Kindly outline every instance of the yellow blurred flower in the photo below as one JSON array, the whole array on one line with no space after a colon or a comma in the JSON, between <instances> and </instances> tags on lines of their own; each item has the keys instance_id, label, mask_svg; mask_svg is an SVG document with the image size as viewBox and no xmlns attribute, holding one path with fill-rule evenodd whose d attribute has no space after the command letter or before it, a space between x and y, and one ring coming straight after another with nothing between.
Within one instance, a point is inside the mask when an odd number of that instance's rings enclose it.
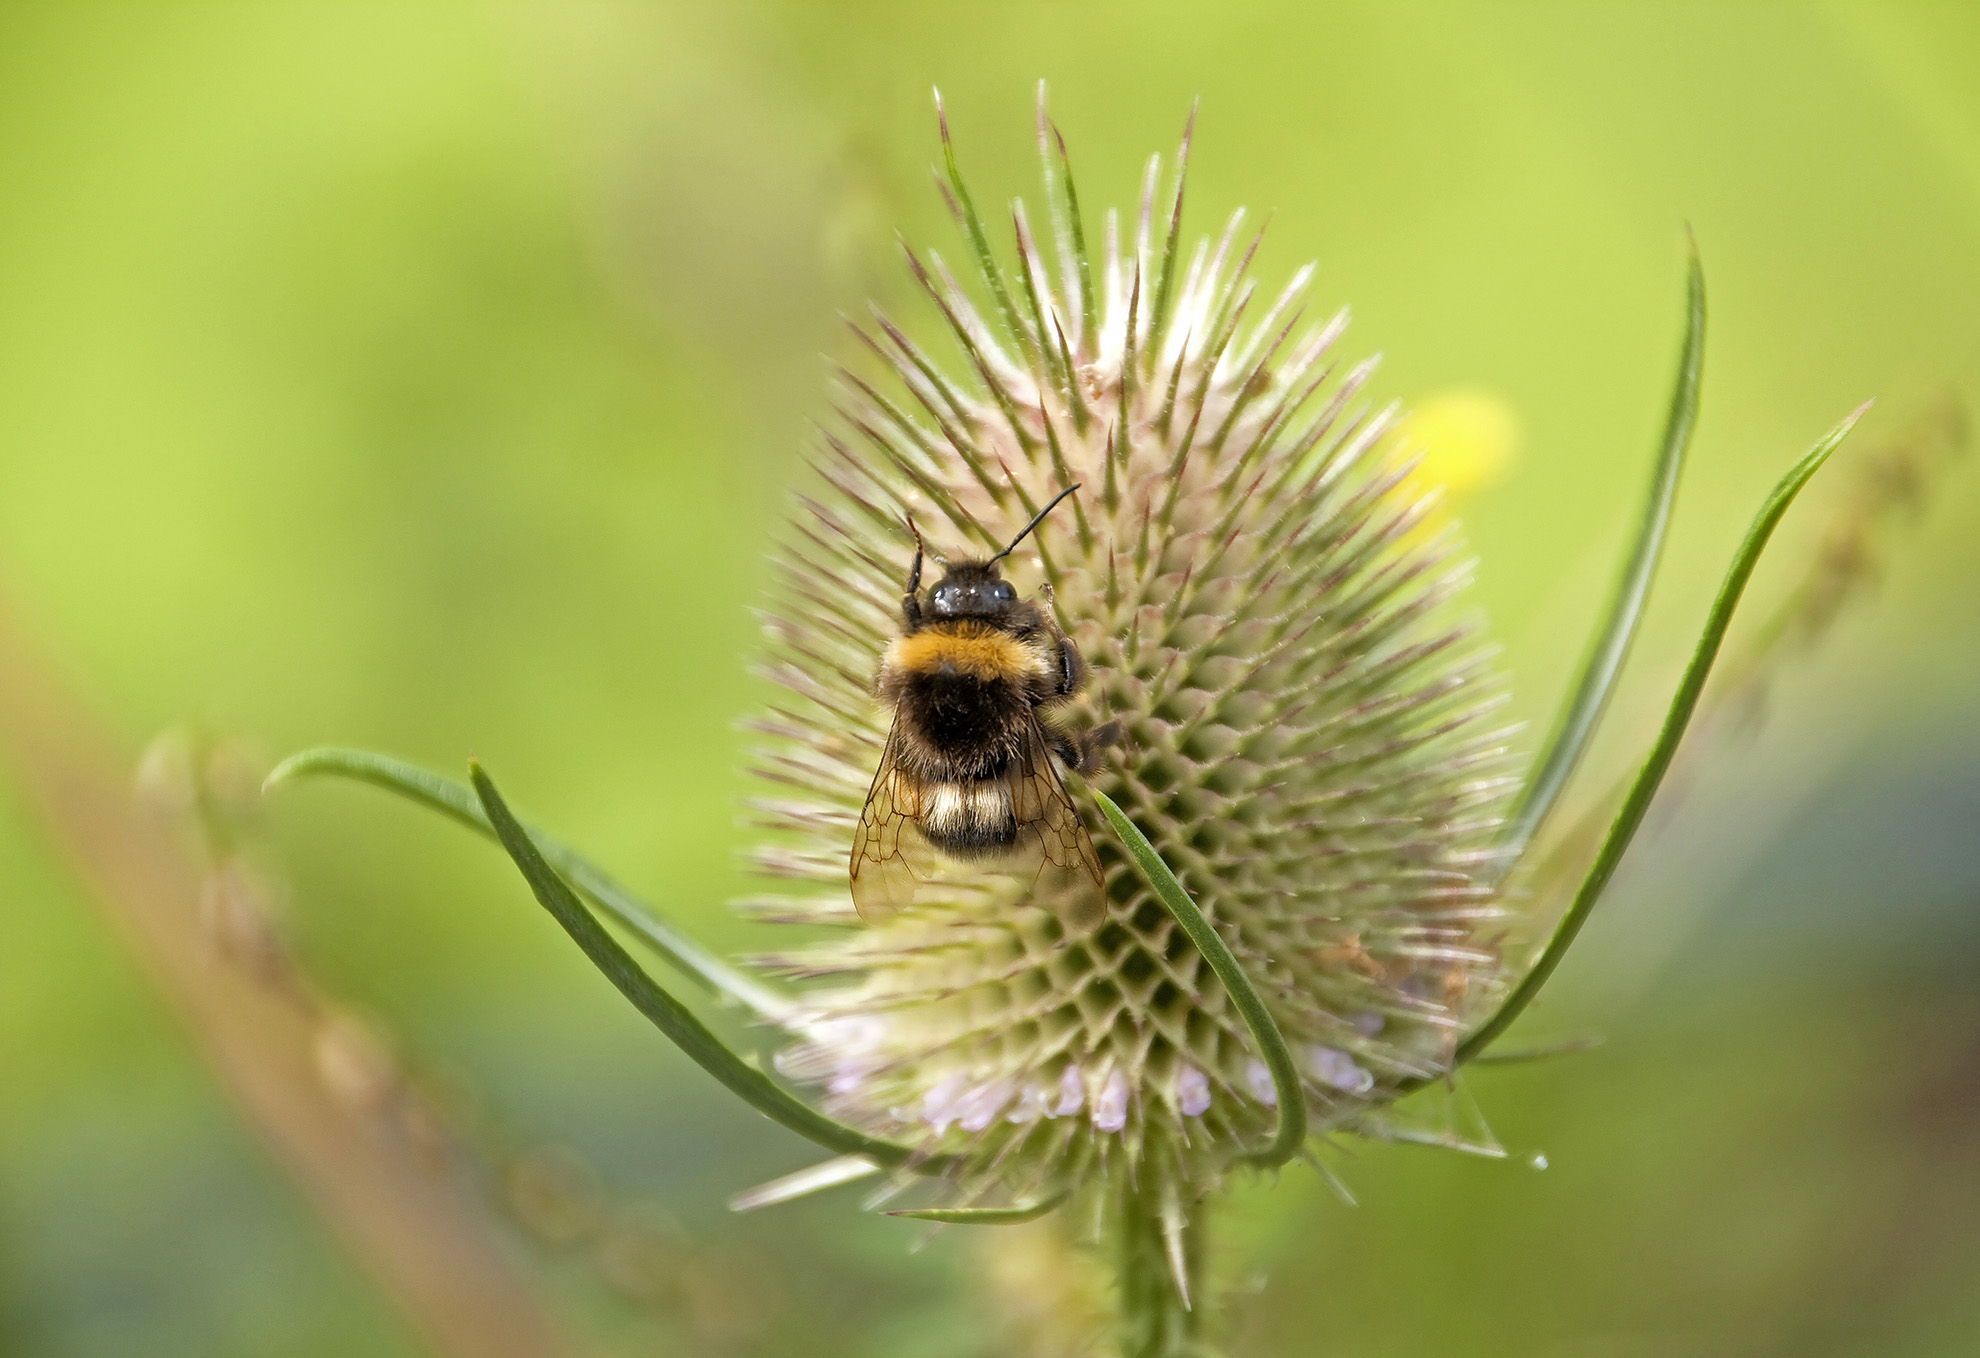
<instances>
[{"instance_id":1,"label":"yellow blurred flower","mask_svg":"<svg viewBox=\"0 0 1980 1358\"><path fill-rule=\"evenodd\" d=\"M1497 393L1484 387L1457 387L1436 393L1425 399L1403 424L1402 441L1420 459L1406 486L1419 495L1438 488L1456 499L1500 480L1516 454L1521 431L1517 416L1509 403Z\"/></svg>"}]
</instances>

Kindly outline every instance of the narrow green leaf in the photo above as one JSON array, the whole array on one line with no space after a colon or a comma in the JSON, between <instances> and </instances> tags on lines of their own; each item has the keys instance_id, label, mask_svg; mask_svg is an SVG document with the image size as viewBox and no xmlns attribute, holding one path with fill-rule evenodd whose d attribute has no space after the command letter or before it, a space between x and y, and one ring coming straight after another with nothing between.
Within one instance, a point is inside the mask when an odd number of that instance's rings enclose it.
<instances>
[{"instance_id":1,"label":"narrow green leaf","mask_svg":"<svg viewBox=\"0 0 1980 1358\"><path fill-rule=\"evenodd\" d=\"M1459 1045L1454 1058L1458 1065L1475 1058L1509 1027L1549 979L1606 888L1643 819L1675 755L1744 590L1769 539L1794 499L1870 406L1866 402L1829 433L1775 486L1743 538L1710 610L1701 635L1675 693L1658 736L1629 789L1590 868L1546 946L1498 1011Z\"/></svg>"},{"instance_id":2,"label":"narrow green leaf","mask_svg":"<svg viewBox=\"0 0 1980 1358\"><path fill-rule=\"evenodd\" d=\"M1227 944L1216 931L1148 840L1103 791L1088 788L1145 881L1212 967L1239 1012L1272 1078L1280 1121L1272 1142L1240 1159L1267 1168L1282 1165L1299 1152L1306 1135L1306 1100L1296 1065L1274 1018Z\"/></svg>"},{"instance_id":3,"label":"narrow green leaf","mask_svg":"<svg viewBox=\"0 0 1980 1358\"><path fill-rule=\"evenodd\" d=\"M832 1120L808 1106L731 1051L679 1001L651 979L581 903L574 892L551 867L528 832L518 823L479 764L470 764L471 782L490 825L536 897L613 985L672 1042L722 1084L772 1120L830 1150L892 1166L905 1166L916 1159L910 1148L879 1140ZM913 1167L934 1173L937 1163L926 1159Z\"/></svg>"},{"instance_id":4,"label":"narrow green leaf","mask_svg":"<svg viewBox=\"0 0 1980 1358\"><path fill-rule=\"evenodd\" d=\"M719 959L675 926L665 922L602 871L557 841L534 830L530 831L547 859L577 888L672 965L717 996L738 1002L766 1020L784 1026L792 1016L795 1008L785 997ZM363 782L400 794L493 839L496 835L472 790L462 784L382 754L340 747L317 747L297 753L279 764L266 778L264 791L304 776L329 775Z\"/></svg>"},{"instance_id":5,"label":"narrow green leaf","mask_svg":"<svg viewBox=\"0 0 1980 1358\"><path fill-rule=\"evenodd\" d=\"M900 1209L884 1212L886 1216L962 1225L1006 1225L1021 1224L1042 1218L1064 1203L1068 1195L1060 1193L1037 1202L1001 1208Z\"/></svg>"},{"instance_id":6,"label":"narrow green leaf","mask_svg":"<svg viewBox=\"0 0 1980 1358\"><path fill-rule=\"evenodd\" d=\"M1701 262L1693 242L1689 259L1685 332L1662 440L1637 535L1602 629L1507 832L1505 862L1516 862L1548 817L1587 748L1619 678L1639 626L1667 533L1684 458L1695 425L1701 379L1705 320L1705 296Z\"/></svg>"}]
</instances>

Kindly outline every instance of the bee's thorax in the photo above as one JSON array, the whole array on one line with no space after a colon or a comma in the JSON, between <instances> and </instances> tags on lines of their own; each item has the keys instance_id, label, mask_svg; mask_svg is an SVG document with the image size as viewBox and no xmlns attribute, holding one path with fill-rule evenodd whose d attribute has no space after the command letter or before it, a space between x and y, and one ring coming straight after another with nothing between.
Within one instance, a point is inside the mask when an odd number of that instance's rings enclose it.
<instances>
[{"instance_id":1,"label":"bee's thorax","mask_svg":"<svg viewBox=\"0 0 1980 1358\"><path fill-rule=\"evenodd\" d=\"M1023 687L1035 677L1050 675L1051 657L1043 638L1021 636L978 622L934 622L898 639L890 646L883 663L883 675L890 670L903 676L924 675L962 676L981 682L1010 682Z\"/></svg>"}]
</instances>

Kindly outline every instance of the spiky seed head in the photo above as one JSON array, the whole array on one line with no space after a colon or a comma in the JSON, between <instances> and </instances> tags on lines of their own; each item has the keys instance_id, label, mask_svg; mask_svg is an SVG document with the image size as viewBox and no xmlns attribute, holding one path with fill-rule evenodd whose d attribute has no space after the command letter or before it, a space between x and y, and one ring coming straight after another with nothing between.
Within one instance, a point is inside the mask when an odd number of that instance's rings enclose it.
<instances>
[{"instance_id":1,"label":"spiky seed head","mask_svg":"<svg viewBox=\"0 0 1980 1358\"><path fill-rule=\"evenodd\" d=\"M1120 1176L1189 1196L1208 1188L1275 1126L1274 1088L1225 992L1068 779L1105 866L1107 915L1096 929L1074 933L1011 877L960 875L933 899L878 927L856 920L847 889L848 848L892 718L873 696L875 664L898 625L915 521L932 548L960 556L996 550L1063 486L1084 483L1005 563L1020 592L1042 596L1093 667L1078 721L1124 726L1094 779L1138 823L1245 965L1301 1063L1314 1128L1379 1132L1394 1093L1449 1069L1456 1033L1499 989L1502 910L1492 836L1511 786L1502 735L1486 721L1500 688L1484 646L1452 610L1468 579L1449 524L1424 532L1430 502L1393 433L1397 414L1364 399L1374 361L1342 366L1334 357L1347 314L1310 322L1301 308L1310 267L1268 301L1247 274L1258 241L1236 212L1218 239L1180 249L1188 131L1170 177L1151 160L1131 229L1107 212L1096 234L1082 217L1061 140L1040 109L1039 132L1052 230L1042 243L1022 202L1011 205L1015 267L1000 266L942 131L947 173L937 173L975 275L967 289L938 254L906 253L941 334L925 343L878 311L856 332L883 370L848 369L779 554L766 673L784 691L760 720L764 871L797 887L754 903L760 914L832 930L765 963L817 982L780 1069L817 1086L833 1115L954 1158L964 1201L1023 1198Z\"/></svg>"}]
</instances>

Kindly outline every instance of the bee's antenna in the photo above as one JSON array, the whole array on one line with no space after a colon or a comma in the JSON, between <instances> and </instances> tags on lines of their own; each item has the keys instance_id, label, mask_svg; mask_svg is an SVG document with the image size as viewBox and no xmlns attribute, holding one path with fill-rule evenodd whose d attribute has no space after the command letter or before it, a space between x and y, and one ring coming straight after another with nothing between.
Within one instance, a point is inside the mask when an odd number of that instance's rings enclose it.
<instances>
[{"instance_id":1,"label":"bee's antenna","mask_svg":"<svg viewBox=\"0 0 1980 1358\"><path fill-rule=\"evenodd\" d=\"M905 523L915 540L916 547L907 588L907 595L911 598L918 592L922 571L924 548L922 537L910 514L904 511L903 516Z\"/></svg>"},{"instance_id":2,"label":"bee's antenna","mask_svg":"<svg viewBox=\"0 0 1980 1358\"><path fill-rule=\"evenodd\" d=\"M1043 507L1006 548L991 558L988 564L992 564L1006 556L1029 534L1057 504L1080 488L1080 484L1076 483L1062 491Z\"/></svg>"}]
</instances>

